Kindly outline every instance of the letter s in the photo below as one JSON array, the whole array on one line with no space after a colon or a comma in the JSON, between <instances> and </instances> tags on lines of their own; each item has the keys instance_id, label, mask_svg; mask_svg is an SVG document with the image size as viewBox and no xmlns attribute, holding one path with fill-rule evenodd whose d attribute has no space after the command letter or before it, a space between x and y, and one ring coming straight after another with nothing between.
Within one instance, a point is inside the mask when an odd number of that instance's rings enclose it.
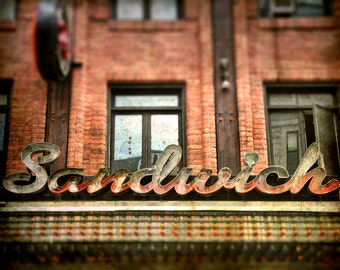
<instances>
[{"instance_id":1,"label":"letter s","mask_svg":"<svg viewBox=\"0 0 340 270\"><path fill-rule=\"evenodd\" d=\"M32 173L13 173L7 175L3 180L3 184L4 188L11 192L19 194L25 194L34 193L40 191L45 185L48 179L48 176L44 168L39 165L42 164L46 164L50 163L56 159L60 153L60 149L56 145L49 143L44 142L42 143L34 143L27 145L24 149L21 154L21 160L26 166ZM33 154L41 153L47 151L50 153L43 156L39 156L36 163L32 158ZM33 183L29 183L33 173L36 178ZM27 182L23 185L15 182L20 181Z\"/></svg>"}]
</instances>

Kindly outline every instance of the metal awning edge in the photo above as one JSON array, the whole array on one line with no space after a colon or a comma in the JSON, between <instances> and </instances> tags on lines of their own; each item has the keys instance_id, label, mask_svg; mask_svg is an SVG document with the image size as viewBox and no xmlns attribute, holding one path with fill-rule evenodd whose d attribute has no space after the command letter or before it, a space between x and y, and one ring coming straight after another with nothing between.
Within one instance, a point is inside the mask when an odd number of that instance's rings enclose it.
<instances>
[{"instance_id":1,"label":"metal awning edge","mask_svg":"<svg viewBox=\"0 0 340 270\"><path fill-rule=\"evenodd\" d=\"M4 202L0 208L0 212L87 212L110 212L133 211L236 211L241 212L245 211L266 212L317 212L340 213L340 202L334 201L314 202L316 201L298 201L294 202L280 201L275 201L271 202L265 201L85 201L50 201L46 202L42 201L35 201L33 202Z\"/></svg>"}]
</instances>

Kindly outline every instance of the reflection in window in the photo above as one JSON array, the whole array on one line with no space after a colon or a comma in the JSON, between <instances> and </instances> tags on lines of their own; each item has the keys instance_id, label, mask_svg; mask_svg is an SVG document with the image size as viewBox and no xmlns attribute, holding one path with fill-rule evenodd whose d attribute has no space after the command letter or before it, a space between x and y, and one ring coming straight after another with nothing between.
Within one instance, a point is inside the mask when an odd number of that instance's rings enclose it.
<instances>
[{"instance_id":1,"label":"reflection in window","mask_svg":"<svg viewBox=\"0 0 340 270\"><path fill-rule=\"evenodd\" d=\"M144 2L141 0L117 0L117 19L120 20L142 20L144 15L143 14L143 8L142 4Z\"/></svg>"},{"instance_id":2,"label":"reflection in window","mask_svg":"<svg viewBox=\"0 0 340 270\"><path fill-rule=\"evenodd\" d=\"M135 20L139 21L144 20L173 21L179 19L181 19L182 1L180 0L111 0L111 18L118 20Z\"/></svg>"},{"instance_id":3,"label":"reflection in window","mask_svg":"<svg viewBox=\"0 0 340 270\"><path fill-rule=\"evenodd\" d=\"M294 173L302 157L310 144L316 141L320 148L321 155L318 161L319 166L324 167L329 175L339 175L339 153L338 136L337 132L338 128L338 120L336 104L336 88L307 90L296 87L291 91L282 87L272 87L268 89L268 118L270 149L271 164L283 166L288 170L290 174Z\"/></svg>"},{"instance_id":4,"label":"reflection in window","mask_svg":"<svg viewBox=\"0 0 340 270\"><path fill-rule=\"evenodd\" d=\"M329 16L332 14L332 10L333 0L258 0L258 9L260 17L312 17Z\"/></svg>"},{"instance_id":5,"label":"reflection in window","mask_svg":"<svg viewBox=\"0 0 340 270\"><path fill-rule=\"evenodd\" d=\"M119 168L125 168L134 171L138 167L138 163L142 155L142 115L116 115L115 118L114 141L114 154L115 166Z\"/></svg>"},{"instance_id":6,"label":"reflection in window","mask_svg":"<svg viewBox=\"0 0 340 270\"><path fill-rule=\"evenodd\" d=\"M151 20L176 20L177 18L177 9L178 9L176 0L152 0L151 3Z\"/></svg>"},{"instance_id":7,"label":"reflection in window","mask_svg":"<svg viewBox=\"0 0 340 270\"><path fill-rule=\"evenodd\" d=\"M303 129L303 115L298 112L289 112L275 111L269 113L270 135L272 147L272 152L273 164L282 166L288 169L288 162L290 168L289 172L291 173L294 172L297 166L298 162L289 159L289 151L292 151L294 147L296 152L297 160L299 160L304 152L307 148L303 140L300 143L297 141L294 146L293 135L300 132L299 131ZM298 150L298 146L300 147Z\"/></svg>"},{"instance_id":8,"label":"reflection in window","mask_svg":"<svg viewBox=\"0 0 340 270\"><path fill-rule=\"evenodd\" d=\"M161 106L177 107L179 104L178 96L176 95L163 95L159 96L155 95L117 95L115 99L115 106L118 107L163 107Z\"/></svg>"},{"instance_id":9,"label":"reflection in window","mask_svg":"<svg viewBox=\"0 0 340 270\"><path fill-rule=\"evenodd\" d=\"M113 146L112 153L111 167L114 171L118 169L125 168L129 169L131 172L154 165L162 151L170 144L175 144L183 147L182 133L183 131L180 127L182 122L181 93L181 88L160 88L148 86L148 89L134 88L122 88L118 87L112 87L112 128L111 145Z\"/></svg>"},{"instance_id":10,"label":"reflection in window","mask_svg":"<svg viewBox=\"0 0 340 270\"><path fill-rule=\"evenodd\" d=\"M174 144L179 145L179 122L178 115L177 114L173 115L151 115L151 153L158 153L164 150L166 146L171 145L169 144ZM154 164L156 160L152 160L151 164Z\"/></svg>"}]
</instances>

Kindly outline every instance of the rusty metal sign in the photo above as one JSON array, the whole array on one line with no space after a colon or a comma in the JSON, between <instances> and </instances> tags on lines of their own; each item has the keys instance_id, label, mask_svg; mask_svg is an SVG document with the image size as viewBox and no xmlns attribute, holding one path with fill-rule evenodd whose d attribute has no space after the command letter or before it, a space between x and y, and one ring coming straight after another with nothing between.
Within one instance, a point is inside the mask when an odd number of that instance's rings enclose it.
<instances>
[{"instance_id":1,"label":"rusty metal sign","mask_svg":"<svg viewBox=\"0 0 340 270\"><path fill-rule=\"evenodd\" d=\"M55 160L59 154L59 149L56 145L49 143L34 143L27 146L21 154L21 159L31 173L13 173L6 176L3 180L3 187L10 192L18 194L32 194L40 191L47 185L52 194L60 194L65 192L78 193L86 189L87 193L93 194L109 185L112 193L119 194L129 189L139 194L143 194L153 191L160 196L174 189L178 195L185 195L192 191L204 195L209 195L221 189L234 189L238 193L243 194L255 189L266 194L279 194L289 191L293 194L297 194L309 182L309 191L315 194L327 194L340 188L340 182L336 179L331 179L323 183L327 174L325 169L321 167L312 168L320 156L320 150L318 144L314 143L308 148L294 174L289 180L289 172L282 166L270 166L262 170L255 178L250 180L253 167L259 159L258 153L252 152L247 153L244 158L246 165L233 179L229 167L224 167L218 172L217 179L211 186L206 184L212 173L210 169L202 169L192 181L188 181L192 172L191 168L183 167L171 181L163 182L177 166L182 156L182 149L176 145L169 145L162 153L153 168L143 168L133 173L127 182L129 171L122 169L108 175L108 169L99 169L98 173L88 181L84 181L84 170L79 168L65 168L55 171L50 176L42 166ZM277 175L277 180L284 179L283 184L275 185L269 183L268 178L272 174ZM152 177L151 181L146 184L141 183L145 176ZM46 153L35 160L31 159L36 153ZM36 181L31 181L33 175Z\"/></svg>"}]
</instances>

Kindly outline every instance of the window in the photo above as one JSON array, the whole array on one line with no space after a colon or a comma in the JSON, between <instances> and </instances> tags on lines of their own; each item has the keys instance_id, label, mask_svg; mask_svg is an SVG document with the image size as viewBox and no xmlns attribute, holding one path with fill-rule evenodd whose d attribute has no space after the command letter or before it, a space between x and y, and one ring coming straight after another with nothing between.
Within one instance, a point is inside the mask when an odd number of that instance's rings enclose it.
<instances>
[{"instance_id":1,"label":"window","mask_svg":"<svg viewBox=\"0 0 340 270\"><path fill-rule=\"evenodd\" d=\"M111 0L111 18L118 20L134 20L136 21L147 20L174 21L182 18L182 5L180 0Z\"/></svg>"},{"instance_id":2,"label":"window","mask_svg":"<svg viewBox=\"0 0 340 270\"><path fill-rule=\"evenodd\" d=\"M270 160L271 164L279 165L287 168L290 174L293 174L297 167L301 158L310 144L316 141L320 147L321 155L318 162L320 166L325 166L328 175L339 175L339 171L338 114L337 87L295 87L274 86L267 88L267 100L269 137Z\"/></svg>"},{"instance_id":3,"label":"window","mask_svg":"<svg viewBox=\"0 0 340 270\"><path fill-rule=\"evenodd\" d=\"M0 81L0 161L1 159L0 166L0 175L1 177L5 176L6 170L7 151L8 141L8 135L9 107L10 93L12 85L12 81Z\"/></svg>"},{"instance_id":4,"label":"window","mask_svg":"<svg viewBox=\"0 0 340 270\"><path fill-rule=\"evenodd\" d=\"M1 0L0 3L0 20L15 20L17 16L17 1L15 0Z\"/></svg>"},{"instance_id":5,"label":"window","mask_svg":"<svg viewBox=\"0 0 340 270\"><path fill-rule=\"evenodd\" d=\"M311 17L330 16L332 13L332 8L333 0L258 0L258 7L259 13L261 17Z\"/></svg>"},{"instance_id":6,"label":"window","mask_svg":"<svg viewBox=\"0 0 340 270\"><path fill-rule=\"evenodd\" d=\"M150 86L140 86L136 87L122 86L111 86L111 148L110 153L112 171L123 168L128 169L132 172L142 168L149 167L155 164L160 154L168 145L173 144L180 145L184 150L183 127L184 120L182 87L173 86L164 87Z\"/></svg>"}]
</instances>

